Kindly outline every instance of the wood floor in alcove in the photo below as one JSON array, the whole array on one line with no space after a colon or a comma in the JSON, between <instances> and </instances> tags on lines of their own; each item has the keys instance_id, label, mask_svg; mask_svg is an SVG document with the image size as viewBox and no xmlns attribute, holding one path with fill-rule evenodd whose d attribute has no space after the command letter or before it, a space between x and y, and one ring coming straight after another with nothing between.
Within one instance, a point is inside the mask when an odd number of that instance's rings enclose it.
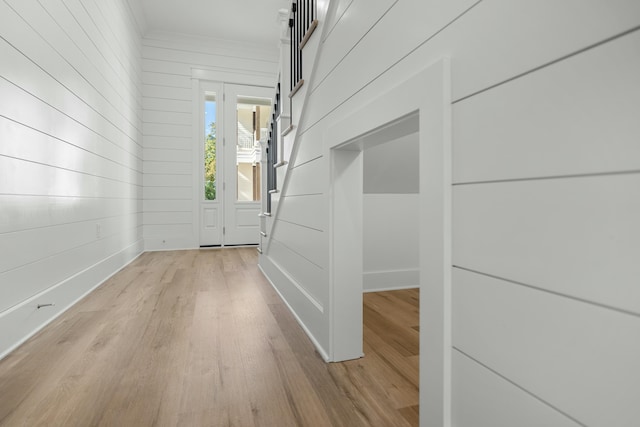
<instances>
[{"instance_id":1,"label":"wood floor in alcove","mask_svg":"<svg viewBox=\"0 0 640 427\"><path fill-rule=\"evenodd\" d=\"M225 249L145 253L0 362L0 426L276 426L418 426L418 290L412 290L365 294L364 316L365 358L326 365L298 324L258 269L256 248Z\"/></svg>"}]
</instances>

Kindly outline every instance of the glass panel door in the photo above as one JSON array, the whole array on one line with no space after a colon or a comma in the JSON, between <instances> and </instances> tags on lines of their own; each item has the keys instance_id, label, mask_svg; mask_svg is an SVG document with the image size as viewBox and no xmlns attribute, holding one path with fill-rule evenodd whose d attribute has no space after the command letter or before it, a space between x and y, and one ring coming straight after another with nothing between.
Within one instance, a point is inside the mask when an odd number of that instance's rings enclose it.
<instances>
[{"instance_id":1,"label":"glass panel door","mask_svg":"<svg viewBox=\"0 0 640 427\"><path fill-rule=\"evenodd\" d=\"M268 135L267 128L271 113L273 89L269 88L233 85L225 85L225 111L227 135L225 142L225 170L230 171L224 178L226 191L224 196L225 228L224 242L228 245L257 244L259 240L259 215L261 208L261 165L262 151Z\"/></svg>"},{"instance_id":2,"label":"glass panel door","mask_svg":"<svg viewBox=\"0 0 640 427\"><path fill-rule=\"evenodd\" d=\"M198 193L200 202L200 246L214 246L223 244L223 210L220 201L220 185L222 174L219 166L222 153L220 149L220 137L222 129L222 111L220 104L222 89L221 85L209 83L202 83L200 97L200 125L201 132L198 143L201 168L199 175L201 179Z\"/></svg>"}]
</instances>

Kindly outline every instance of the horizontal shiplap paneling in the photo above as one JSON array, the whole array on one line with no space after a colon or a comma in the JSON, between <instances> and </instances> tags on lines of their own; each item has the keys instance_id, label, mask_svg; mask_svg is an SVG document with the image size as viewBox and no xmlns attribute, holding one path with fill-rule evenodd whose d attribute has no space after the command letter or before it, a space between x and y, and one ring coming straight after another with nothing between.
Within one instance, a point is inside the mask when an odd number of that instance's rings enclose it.
<instances>
[{"instance_id":1,"label":"horizontal shiplap paneling","mask_svg":"<svg viewBox=\"0 0 640 427\"><path fill-rule=\"evenodd\" d=\"M157 199L155 200L144 200L142 204L144 213L153 212L192 212L192 204L191 200Z\"/></svg>"},{"instance_id":2,"label":"horizontal shiplap paneling","mask_svg":"<svg viewBox=\"0 0 640 427\"><path fill-rule=\"evenodd\" d=\"M141 239L141 231L134 223L134 228L122 229L118 233L99 239L95 239L79 246L48 256L0 273L0 312L19 305L29 298L47 290L84 270L92 268L96 264L125 247L134 244ZM37 245L40 240L34 239L23 243ZM3 342L3 347L7 344Z\"/></svg>"},{"instance_id":3,"label":"horizontal shiplap paneling","mask_svg":"<svg viewBox=\"0 0 640 427\"><path fill-rule=\"evenodd\" d=\"M0 24L4 28L3 37L17 51L9 51L3 50L2 55L8 55L5 60L13 65L6 70L12 76L8 79L14 82L21 81L20 86L30 87L39 91L45 90L38 82L49 80L51 85L47 90L54 90L65 95L49 103L64 105L68 109L71 104L69 100L74 99L73 103L86 108L88 113L98 117L98 123L112 126L114 133L120 137L124 136L130 141L136 141L138 130L136 120L132 120L124 114L115 106L108 102L104 102L105 97L88 82L89 78L78 73L66 58L60 56L57 52L53 55L51 42L33 31L25 32L20 30L20 25L15 25L16 21L28 25L8 5L3 3L0 7ZM61 44L66 41L58 40Z\"/></svg>"},{"instance_id":4,"label":"horizontal shiplap paneling","mask_svg":"<svg viewBox=\"0 0 640 427\"><path fill-rule=\"evenodd\" d=\"M334 11L330 16L328 11L328 14L326 18L326 24L329 28L325 31L325 35L324 40L326 40L331 33L335 26L340 22L344 15L348 10L350 6L354 0L334 0L332 7L334 7Z\"/></svg>"},{"instance_id":5,"label":"horizontal shiplap paneling","mask_svg":"<svg viewBox=\"0 0 640 427\"><path fill-rule=\"evenodd\" d=\"M102 283L105 280L134 259L143 251L142 240L136 240L134 243L114 253L92 265L91 267L69 277L59 286L54 286L49 288L34 299L27 302L19 309L6 312L0 319L0 334L3 338L0 358L10 352L49 322ZM45 310L37 310L38 301L43 302L56 301L56 306L50 306ZM49 261L65 262L70 260L58 260ZM52 264L55 270L56 265Z\"/></svg>"},{"instance_id":6,"label":"horizontal shiplap paneling","mask_svg":"<svg viewBox=\"0 0 640 427\"><path fill-rule=\"evenodd\" d=\"M145 224L144 227L145 239L157 236L168 239L177 239L179 238L184 239L188 237L189 241L192 237L192 220L188 223L178 224Z\"/></svg>"},{"instance_id":7,"label":"horizontal shiplap paneling","mask_svg":"<svg viewBox=\"0 0 640 427\"><path fill-rule=\"evenodd\" d=\"M224 59L228 57L251 58L255 60L273 64L274 68L276 66L278 51L277 46L273 46L271 50L263 45L258 46L240 42L228 40L221 44L219 40L214 44L210 38L184 35L177 39L174 34L166 33L152 32L145 35L144 45L148 47L154 47L167 50L174 50L186 52L192 52L206 55L211 58L216 58L218 62L224 62Z\"/></svg>"},{"instance_id":8,"label":"horizontal shiplap paneling","mask_svg":"<svg viewBox=\"0 0 640 427\"><path fill-rule=\"evenodd\" d=\"M192 92L190 88L185 88L165 86L155 85L145 83L143 86L143 96L151 98L158 98L172 100L191 101L192 96Z\"/></svg>"},{"instance_id":9,"label":"horizontal shiplap paneling","mask_svg":"<svg viewBox=\"0 0 640 427\"><path fill-rule=\"evenodd\" d=\"M127 133L127 129L121 130L94 108L87 104L74 94L70 92L38 67L31 62L23 55L2 41L0 45L0 53L8 63L12 64L8 71L3 73L3 78L20 87L38 100L33 103L37 106L41 102L45 102L61 112L71 120L81 123L103 138L109 141L128 152L134 154L140 146L136 141L136 132L129 129L133 136Z\"/></svg>"},{"instance_id":10,"label":"horizontal shiplap paneling","mask_svg":"<svg viewBox=\"0 0 640 427\"><path fill-rule=\"evenodd\" d=\"M136 136L128 135L126 131L119 128L104 117L102 112L98 111L63 86L21 53L3 41L0 41L0 54L6 62L13 64L3 74L3 78L36 98L33 102L37 108L41 102L48 104L73 121L81 123L103 138L130 153L136 153L138 145L135 141Z\"/></svg>"},{"instance_id":11,"label":"horizontal shiplap paneling","mask_svg":"<svg viewBox=\"0 0 640 427\"><path fill-rule=\"evenodd\" d=\"M414 0L398 2L350 52L348 56L317 86L306 108L303 129L315 124L338 106L346 102L349 108L356 108L361 102L359 95L364 96L363 87L375 91L374 80L383 85L394 85L444 56L452 56L453 99L460 99L534 69L542 65L636 27L640 13L640 3L633 0L616 0L611 2L574 0L559 3L548 0L525 4L508 0L486 1L428 2ZM402 44L388 34L396 28L404 28ZM571 37L558 37L565 34L568 20L572 22ZM371 52L388 52L384 61Z\"/></svg>"},{"instance_id":12,"label":"horizontal shiplap paneling","mask_svg":"<svg viewBox=\"0 0 640 427\"><path fill-rule=\"evenodd\" d=\"M192 113L184 113L172 111L156 111L148 110L144 112L143 119L144 123L168 124L181 125L185 125L190 126L192 122Z\"/></svg>"},{"instance_id":13,"label":"horizontal shiplap paneling","mask_svg":"<svg viewBox=\"0 0 640 427\"><path fill-rule=\"evenodd\" d=\"M179 149L148 148L145 148L143 152L144 157L146 161L155 161L164 162L168 161L185 162L189 162L193 156L191 150Z\"/></svg>"},{"instance_id":14,"label":"horizontal shiplap paneling","mask_svg":"<svg viewBox=\"0 0 640 427\"><path fill-rule=\"evenodd\" d=\"M290 176L288 185L285 194L287 196L292 196L316 194L322 194L326 193L327 185L325 181L321 177L326 175L327 171L325 165L324 158L320 158L298 166L290 171Z\"/></svg>"},{"instance_id":15,"label":"horizontal shiplap paneling","mask_svg":"<svg viewBox=\"0 0 640 427\"><path fill-rule=\"evenodd\" d=\"M32 196L22 195L1 195L0 200L0 234L5 233L35 229L89 220L94 221L105 218L142 212L142 202L135 199L79 198L75 197L43 197L39 195Z\"/></svg>"},{"instance_id":16,"label":"horizontal shiplap paneling","mask_svg":"<svg viewBox=\"0 0 640 427\"><path fill-rule=\"evenodd\" d=\"M319 194L294 196L280 198L279 206L279 219L298 224L311 228L322 231L326 230L326 223L328 207L325 195Z\"/></svg>"},{"instance_id":17,"label":"horizontal shiplap paneling","mask_svg":"<svg viewBox=\"0 0 640 427\"><path fill-rule=\"evenodd\" d=\"M22 124L0 117L0 130L3 136L4 144L0 145L0 154L15 159L22 159L32 163L46 165L61 169L128 183L138 182L139 172L131 168L131 166L121 164L107 157L91 153L81 147L53 137Z\"/></svg>"},{"instance_id":18,"label":"horizontal shiplap paneling","mask_svg":"<svg viewBox=\"0 0 640 427\"><path fill-rule=\"evenodd\" d=\"M184 88L191 89L191 80L189 76L175 74L146 71L142 73L142 77L145 83L151 85L160 86L164 86L180 88Z\"/></svg>"},{"instance_id":19,"label":"horizontal shiplap paneling","mask_svg":"<svg viewBox=\"0 0 640 427\"><path fill-rule=\"evenodd\" d=\"M179 100L171 100L159 98L147 97L143 97L142 102L144 113L149 114L149 112L154 111L167 112L188 113L192 113L192 105L191 101Z\"/></svg>"},{"instance_id":20,"label":"horizontal shiplap paneling","mask_svg":"<svg viewBox=\"0 0 640 427\"><path fill-rule=\"evenodd\" d=\"M153 135L145 136L145 148L153 148L175 150L181 149L182 150L188 150L192 149L192 139L184 137L164 136Z\"/></svg>"},{"instance_id":21,"label":"horizontal shiplap paneling","mask_svg":"<svg viewBox=\"0 0 640 427\"><path fill-rule=\"evenodd\" d=\"M136 76L136 83L140 78L137 64L139 60L140 49L137 49L134 56L128 55L126 50L118 48L118 44L115 42L117 38L113 33L112 26L109 22L111 17L105 17L101 16L101 10L97 6L96 2L85 2L81 0L64 0L64 4L71 12L83 28L84 32L87 33L100 52L112 65L118 72L131 77Z\"/></svg>"},{"instance_id":22,"label":"horizontal shiplap paneling","mask_svg":"<svg viewBox=\"0 0 640 427\"><path fill-rule=\"evenodd\" d=\"M145 224L159 225L168 224L185 224L193 221L192 215L193 216L192 212L188 211L182 212L168 212L145 212L143 215L143 220Z\"/></svg>"},{"instance_id":23,"label":"horizontal shiplap paneling","mask_svg":"<svg viewBox=\"0 0 640 427\"><path fill-rule=\"evenodd\" d=\"M640 414L637 398L640 392L640 316L633 316L527 287L454 268L453 307L453 343L456 348L508 379L548 404L561 410L584 425L632 427L637 425Z\"/></svg>"},{"instance_id":24,"label":"horizontal shiplap paneling","mask_svg":"<svg viewBox=\"0 0 640 427\"><path fill-rule=\"evenodd\" d=\"M145 188L150 187L190 187L192 184L192 177L189 175L181 175L173 174L175 175L161 174L145 174L143 180Z\"/></svg>"},{"instance_id":25,"label":"horizontal shiplap paneling","mask_svg":"<svg viewBox=\"0 0 640 427\"><path fill-rule=\"evenodd\" d=\"M0 356L5 354L139 254L142 249L142 184L141 41L138 28L134 26L128 5L121 0L104 4L74 0L38 2L7 1L0 3L0 55L2 59L0 74L0 287ZM33 300L51 297L56 308L39 311Z\"/></svg>"},{"instance_id":26,"label":"horizontal shiplap paneling","mask_svg":"<svg viewBox=\"0 0 640 427\"><path fill-rule=\"evenodd\" d=\"M136 120L139 119L139 101L137 97L128 96L128 89L139 90L135 83L137 76L135 71L130 75L122 71L121 67L114 68L115 60L111 63L105 58L105 54L95 49L95 42L87 38L83 32L87 31L78 24L79 20L58 0L43 3L31 2L22 2L13 0L9 3L18 13L29 18L31 24L45 40L55 40L59 41L51 48L56 50L82 77L92 87L113 107L123 112L133 127L137 126ZM100 14L98 22L105 18Z\"/></svg>"},{"instance_id":27,"label":"horizontal shiplap paneling","mask_svg":"<svg viewBox=\"0 0 640 427\"><path fill-rule=\"evenodd\" d=\"M349 52L376 23L385 12L395 4L397 0L354 0L348 5L349 9L349 14L356 14L359 18L345 25L335 25L329 35L324 41L320 58L319 57L315 71L316 79L313 81L316 87ZM342 16L347 6L347 0L342 0L336 9L336 19L338 20L342 18L349 22L349 16Z\"/></svg>"},{"instance_id":28,"label":"horizontal shiplap paneling","mask_svg":"<svg viewBox=\"0 0 640 427\"><path fill-rule=\"evenodd\" d=\"M580 424L508 381L458 351L453 351L453 370L454 374L453 385L453 425L459 427L538 427L543 426L566 427L579 427Z\"/></svg>"},{"instance_id":29,"label":"horizontal shiplap paneling","mask_svg":"<svg viewBox=\"0 0 640 427\"><path fill-rule=\"evenodd\" d=\"M319 344L327 341L329 334L329 329L322 321L325 315L324 307L319 306L304 293L300 289L277 263L269 257L263 257L260 263L260 269L274 286L277 282L277 290L279 294L287 303L289 307L300 307L305 317L303 321L299 316L299 321L302 321L305 329L309 336L321 353L322 357L327 361L328 355Z\"/></svg>"},{"instance_id":30,"label":"horizontal shiplap paneling","mask_svg":"<svg viewBox=\"0 0 640 427\"><path fill-rule=\"evenodd\" d=\"M371 26L368 30L347 24L350 20L345 16L343 28L336 27L324 44L329 46L340 43L338 36L351 40L357 40L357 44L347 43L347 52L342 46L334 58L323 51L323 58L336 65L328 69L328 74L314 80L310 100L305 111L303 130L313 125L374 80L389 70L390 66L401 60L422 43L437 33L478 0L458 0L453 2L444 0L419 0L395 2L389 10L383 13L384 7L371 8L368 1L355 0L349 8L349 13L358 16L365 16ZM406 79L421 69L443 56L439 53L429 61L420 60L418 66L411 66L407 74L401 77ZM389 31L403 27L402 42L398 42L397 37L389 37ZM371 52L387 52L383 61ZM378 16L368 17L369 9L378 10ZM357 37L364 31L365 37ZM397 78L392 84L397 84Z\"/></svg>"},{"instance_id":31,"label":"horizontal shiplap paneling","mask_svg":"<svg viewBox=\"0 0 640 427\"><path fill-rule=\"evenodd\" d=\"M293 166L295 167L319 158L323 155L323 142L322 128L319 126L308 129L303 134L299 135L297 152L294 160L295 162Z\"/></svg>"},{"instance_id":32,"label":"horizontal shiplap paneling","mask_svg":"<svg viewBox=\"0 0 640 427\"><path fill-rule=\"evenodd\" d=\"M191 247L197 245L201 238L194 234L200 227L193 222L197 216L198 203L193 200L193 180L202 167L195 159L200 157L192 151L197 147L203 150L202 142L194 143L194 124L200 121L193 114L200 114L201 108L196 102L194 88L198 86L199 74L206 80L225 81L230 78L232 82L242 84L255 84L256 78L264 79L271 84L276 80L278 52L260 49L241 43L207 40L195 36L149 33L143 40L142 58L144 142L145 208L152 209L153 215L145 216L145 240L149 249L163 249ZM254 219L255 213L244 213ZM177 220L185 221L180 225L174 224ZM163 217L168 221L162 225Z\"/></svg>"},{"instance_id":33,"label":"horizontal shiplap paneling","mask_svg":"<svg viewBox=\"0 0 640 427\"><path fill-rule=\"evenodd\" d=\"M190 200L192 197L192 191L191 187L184 187L171 186L167 187L144 187L144 200L150 200L155 199Z\"/></svg>"},{"instance_id":34,"label":"horizontal shiplap paneling","mask_svg":"<svg viewBox=\"0 0 640 427\"><path fill-rule=\"evenodd\" d=\"M15 195L37 195L78 197L94 197L98 193L101 197L114 199L125 198L135 198L142 193L142 185L134 182L123 182L74 171L12 158L0 156L0 194Z\"/></svg>"},{"instance_id":35,"label":"horizontal shiplap paneling","mask_svg":"<svg viewBox=\"0 0 640 427\"><path fill-rule=\"evenodd\" d=\"M4 94L0 99L0 115L9 120L31 128L35 131L58 139L95 155L107 158L113 162L124 165L132 169L141 170L142 152L141 146L130 147L117 140L110 140L94 126L90 126L44 102L36 95L32 94L15 84L0 78L0 91ZM11 130L3 127L2 133L9 138ZM10 126L9 122L2 120L2 126Z\"/></svg>"},{"instance_id":36,"label":"horizontal shiplap paneling","mask_svg":"<svg viewBox=\"0 0 640 427\"><path fill-rule=\"evenodd\" d=\"M92 243L106 236L115 236L120 234L119 227L123 224L136 224L138 212L127 214L100 218L96 220L81 221L46 227L8 233L3 234L0 243L0 271L9 271L57 254L67 252ZM10 307L13 302L11 297L0 298L7 306L0 306L0 312ZM37 244L38 241L49 242L45 245ZM22 286L28 286L25 282Z\"/></svg>"},{"instance_id":37,"label":"horizontal shiplap paneling","mask_svg":"<svg viewBox=\"0 0 640 427\"><path fill-rule=\"evenodd\" d=\"M536 180L455 186L453 194L453 259L454 265L624 310L640 314L640 288L637 281L640 276L640 222L639 174L618 175Z\"/></svg>"},{"instance_id":38,"label":"horizontal shiplap paneling","mask_svg":"<svg viewBox=\"0 0 640 427\"><path fill-rule=\"evenodd\" d=\"M323 232L295 224L284 221L276 220L272 230L272 237L282 243L309 261L321 268L326 268L328 264L328 254L326 250L326 234Z\"/></svg>"},{"instance_id":39,"label":"horizontal shiplap paneling","mask_svg":"<svg viewBox=\"0 0 640 427\"><path fill-rule=\"evenodd\" d=\"M143 170L145 174L159 174L178 175L191 174L193 165L189 162L181 162L159 161L145 161L143 166Z\"/></svg>"},{"instance_id":40,"label":"horizontal shiplap paneling","mask_svg":"<svg viewBox=\"0 0 640 427\"><path fill-rule=\"evenodd\" d=\"M277 240L271 239L269 249L269 255L271 259L276 260L280 268L284 270L295 282L299 287L312 297L315 302L323 306L327 303L328 295L328 291L324 285L326 281L325 275L325 270L321 268L287 246Z\"/></svg>"},{"instance_id":41,"label":"horizontal shiplap paneling","mask_svg":"<svg viewBox=\"0 0 640 427\"><path fill-rule=\"evenodd\" d=\"M191 65L186 63L178 63L162 60L164 59L154 59L142 58L142 68L144 72L156 72L164 74L172 74L186 76L190 78L192 73L191 69Z\"/></svg>"},{"instance_id":42,"label":"horizontal shiplap paneling","mask_svg":"<svg viewBox=\"0 0 640 427\"><path fill-rule=\"evenodd\" d=\"M457 387L452 416L463 425L630 425L639 418L633 400L638 394L637 359L639 294L637 289L638 265L638 181L637 154L637 40L619 49L640 25L640 4L633 0L587 0L515 2L509 0L448 2L413 0L396 2L388 12L373 18L367 14L381 4L355 0L327 37L319 58L330 61L319 65L314 75L305 65L306 88L293 99L296 146L283 196L329 193L329 163L314 164L334 141L322 141L338 123L442 57L451 59L451 85L454 100L453 132L454 160L457 183L521 179L525 180L453 186L453 261L460 266L454 278L454 291L465 285L460 272L498 282L503 276L517 292L497 291L474 280L481 289L464 304L456 300L454 307L456 345L470 357L471 370L457 364L453 366ZM284 296L310 329L330 325L330 320L308 317L297 293ZM421 396L421 405L446 410L446 385L443 396ZM278 241L288 245L296 239L293 235ZM304 62L309 65L312 52L305 52ZM290 282L283 279L279 288L286 290ZM443 425L447 413L432 425ZM267 252L265 266L274 261ZM421 373L422 386L430 374ZM421 126L429 123L428 117L421 117ZM380 104L381 117L388 106ZM425 418L438 416L427 411ZM328 243L323 250L331 256Z\"/></svg>"},{"instance_id":43,"label":"horizontal shiplap paneling","mask_svg":"<svg viewBox=\"0 0 640 427\"><path fill-rule=\"evenodd\" d=\"M195 66L205 66L209 64L226 68L230 71L236 70L241 71L247 71L262 70L272 72L275 78L276 69L275 56L272 61L266 60L262 60L258 58L244 57L240 55L228 56L215 55L194 51L189 51L184 47L178 49L152 46L145 44L143 51L143 57L146 59L157 59L161 58L164 61L176 63L191 64Z\"/></svg>"},{"instance_id":44,"label":"horizontal shiplap paneling","mask_svg":"<svg viewBox=\"0 0 640 427\"><path fill-rule=\"evenodd\" d=\"M454 182L468 182L621 171L640 170L640 145L637 140L640 133L640 48L640 30L578 55L455 104L453 108L453 118L455 139L453 148L454 170Z\"/></svg>"}]
</instances>

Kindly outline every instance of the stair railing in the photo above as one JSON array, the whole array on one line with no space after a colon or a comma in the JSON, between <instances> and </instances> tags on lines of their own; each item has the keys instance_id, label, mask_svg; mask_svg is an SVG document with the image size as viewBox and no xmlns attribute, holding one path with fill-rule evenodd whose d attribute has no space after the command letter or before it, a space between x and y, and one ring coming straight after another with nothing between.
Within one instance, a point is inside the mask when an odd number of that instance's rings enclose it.
<instances>
[{"instance_id":1,"label":"stair railing","mask_svg":"<svg viewBox=\"0 0 640 427\"><path fill-rule=\"evenodd\" d=\"M290 97L293 97L304 83L302 76L302 49L317 26L318 22L316 18L316 4L315 0L295 0L292 4L289 21L291 48L291 76Z\"/></svg>"}]
</instances>

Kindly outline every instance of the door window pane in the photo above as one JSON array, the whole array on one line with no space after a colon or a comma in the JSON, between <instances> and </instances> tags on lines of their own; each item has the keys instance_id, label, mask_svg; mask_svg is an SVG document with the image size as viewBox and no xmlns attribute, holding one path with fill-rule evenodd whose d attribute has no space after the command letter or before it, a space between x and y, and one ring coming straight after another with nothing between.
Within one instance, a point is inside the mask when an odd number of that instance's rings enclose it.
<instances>
[{"instance_id":1,"label":"door window pane","mask_svg":"<svg viewBox=\"0 0 640 427\"><path fill-rule=\"evenodd\" d=\"M216 94L213 92L205 92L204 119L205 126L204 133L205 137L204 144L204 200L216 200L216 144L217 140L216 129Z\"/></svg>"},{"instance_id":2,"label":"door window pane","mask_svg":"<svg viewBox=\"0 0 640 427\"><path fill-rule=\"evenodd\" d=\"M236 162L237 184L237 201L260 201L260 176L261 142L266 142L268 135L267 129L271 113L271 99L239 96L237 100L237 139Z\"/></svg>"}]
</instances>

